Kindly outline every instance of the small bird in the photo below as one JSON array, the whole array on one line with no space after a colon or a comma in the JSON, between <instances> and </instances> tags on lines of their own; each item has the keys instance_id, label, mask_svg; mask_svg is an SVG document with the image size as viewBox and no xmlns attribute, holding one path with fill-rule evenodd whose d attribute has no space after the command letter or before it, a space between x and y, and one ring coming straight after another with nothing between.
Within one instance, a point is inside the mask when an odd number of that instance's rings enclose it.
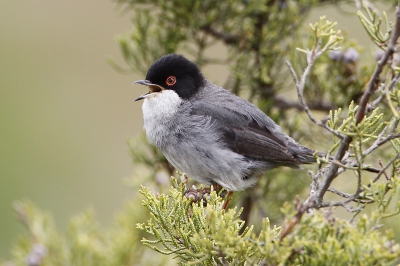
<instances>
[{"instance_id":1,"label":"small bird","mask_svg":"<svg viewBox=\"0 0 400 266\"><path fill-rule=\"evenodd\" d=\"M297 168L301 165L315 162L314 151L301 145L282 132L280 127L270 118L253 104L212 83L202 74L197 65L181 55L175 54L170 54L162 57L153 64L148 71L145 80L138 80L133 83L149 86L149 92L139 97L134 101L145 99L142 106L144 123L144 127L148 141L159 149L170 163L178 170L201 183L212 185L218 185L230 191L243 190L254 185L266 170L282 166Z\"/></svg>"}]
</instances>

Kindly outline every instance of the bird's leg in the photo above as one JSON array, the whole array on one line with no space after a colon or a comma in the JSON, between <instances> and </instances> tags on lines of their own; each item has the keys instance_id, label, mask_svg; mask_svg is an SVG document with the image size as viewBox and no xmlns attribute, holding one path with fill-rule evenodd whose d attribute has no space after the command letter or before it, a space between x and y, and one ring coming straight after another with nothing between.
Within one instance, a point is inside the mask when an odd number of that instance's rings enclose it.
<instances>
[{"instance_id":1,"label":"bird's leg","mask_svg":"<svg viewBox=\"0 0 400 266\"><path fill-rule=\"evenodd\" d=\"M224 203L223 207L224 211L227 207L231 199L231 195L232 195L234 191L228 191L226 190L222 191L221 193L221 190L223 190L223 187L218 184L213 184L213 187L215 191L220 195L218 196L225 197L226 199ZM226 193L227 191L227 195Z\"/></svg>"},{"instance_id":2,"label":"bird's leg","mask_svg":"<svg viewBox=\"0 0 400 266\"><path fill-rule=\"evenodd\" d=\"M228 191L228 194L227 194L225 202L223 206L223 208L225 211L231 199L231 195L235 192L233 191Z\"/></svg>"}]
</instances>

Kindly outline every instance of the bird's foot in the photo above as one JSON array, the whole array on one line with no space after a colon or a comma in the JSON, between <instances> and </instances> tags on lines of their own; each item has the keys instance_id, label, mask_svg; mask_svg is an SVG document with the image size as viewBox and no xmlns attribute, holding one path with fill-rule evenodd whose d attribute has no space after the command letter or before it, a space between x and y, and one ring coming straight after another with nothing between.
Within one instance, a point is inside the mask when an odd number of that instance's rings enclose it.
<instances>
[{"instance_id":1,"label":"bird's foot","mask_svg":"<svg viewBox=\"0 0 400 266\"><path fill-rule=\"evenodd\" d=\"M225 210L231 199L231 195L233 194L233 191L222 190L224 188L219 185L215 184L211 187L205 188L201 188L197 189L194 185L192 188L188 189L184 192L184 196L188 199L195 203L199 202L203 199L203 205L206 206L207 204L207 199L208 199L211 192L212 191L216 191L219 195L220 197L225 198L225 203L224 201L223 209Z\"/></svg>"},{"instance_id":2,"label":"bird's foot","mask_svg":"<svg viewBox=\"0 0 400 266\"><path fill-rule=\"evenodd\" d=\"M206 206L207 204L207 200L212 190L211 191L211 187L209 188L201 188L197 189L194 185L192 188L187 189L184 193L184 195L185 197L193 202L197 203L203 200L203 205Z\"/></svg>"}]
</instances>

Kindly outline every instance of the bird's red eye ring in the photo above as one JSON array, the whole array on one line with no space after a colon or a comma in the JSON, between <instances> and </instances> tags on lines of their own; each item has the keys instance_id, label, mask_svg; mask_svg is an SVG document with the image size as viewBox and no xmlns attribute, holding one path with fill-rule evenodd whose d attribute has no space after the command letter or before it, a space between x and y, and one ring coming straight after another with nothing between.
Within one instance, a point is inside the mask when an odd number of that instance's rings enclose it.
<instances>
[{"instance_id":1,"label":"bird's red eye ring","mask_svg":"<svg viewBox=\"0 0 400 266\"><path fill-rule=\"evenodd\" d=\"M169 86L171 86L175 84L176 82L177 81L175 76L169 76L166 80L166 84Z\"/></svg>"}]
</instances>

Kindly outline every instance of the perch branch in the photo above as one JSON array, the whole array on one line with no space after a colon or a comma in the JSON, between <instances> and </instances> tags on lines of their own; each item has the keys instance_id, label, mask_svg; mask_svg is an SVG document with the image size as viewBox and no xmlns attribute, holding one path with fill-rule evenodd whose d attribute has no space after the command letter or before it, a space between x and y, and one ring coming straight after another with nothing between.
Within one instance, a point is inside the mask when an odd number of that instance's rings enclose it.
<instances>
[{"instance_id":1,"label":"perch branch","mask_svg":"<svg viewBox=\"0 0 400 266\"><path fill-rule=\"evenodd\" d=\"M318 208L332 206L341 206L352 212L356 212L362 209L362 206L358 208L353 208L346 204L357 198L363 190L360 185L360 175L358 183L357 191L344 201L340 202L323 202L323 197L330 186L331 182L337 177L340 166L337 164L331 164L327 172L324 172L323 178L321 182L313 179L312 188L309 196L302 205L296 201L296 216L283 224L280 236L280 240L284 239L292 230L296 224L300 221L303 214L308 210L312 208ZM396 50L395 46L400 34L400 2L396 8L396 21L394 30L388 44L386 52L378 62L374 72L371 77L362 96L355 116L357 125L363 120L367 110L367 106L371 96L375 90L380 75L389 59ZM300 80L298 78L296 73L290 63L286 62L295 82L300 102L304 105L304 109L311 121L318 125L322 124L314 118L304 99L303 94L306 78L310 72L314 62L318 58L318 54L322 52L320 49L320 43L319 43L314 51L307 51L307 66ZM348 136L342 137L337 151L333 159L340 162L345 155L353 138ZM384 173L385 169L382 169L378 176Z\"/></svg>"}]
</instances>

